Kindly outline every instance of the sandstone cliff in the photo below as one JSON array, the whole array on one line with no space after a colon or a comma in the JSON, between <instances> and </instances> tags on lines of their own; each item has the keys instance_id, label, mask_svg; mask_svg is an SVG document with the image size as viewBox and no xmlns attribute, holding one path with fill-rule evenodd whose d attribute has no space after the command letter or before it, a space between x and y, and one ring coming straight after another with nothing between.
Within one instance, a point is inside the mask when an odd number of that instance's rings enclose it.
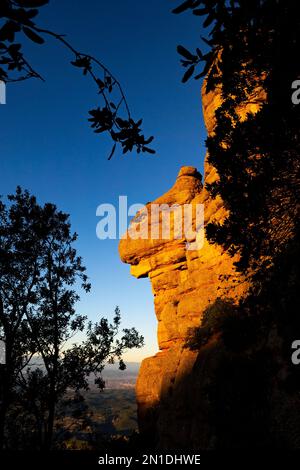
<instances>
[{"instance_id":1,"label":"sandstone cliff","mask_svg":"<svg viewBox=\"0 0 300 470\"><path fill-rule=\"evenodd\" d=\"M131 274L137 278L149 276L152 286L156 314L158 322L158 343L160 351L153 357L147 358L142 363L136 387L140 432L160 448L213 448L214 434L209 423L208 409L205 394L205 387L210 375L204 371L208 369L213 370L218 357L218 345L211 345L195 353L185 347L186 337L190 328L201 325L203 311L219 297L225 297L237 300L246 292L247 286L235 273L234 260L218 246L209 244L204 235L203 246L196 250L187 249L187 242L196 241L185 237L178 239L130 239L130 232L120 243L119 251L122 261L131 265ZM194 207L198 204L204 204L204 224L214 219L220 222L225 218L226 212L220 199L212 200L204 187L205 182L213 182L218 176L215 170L206 162L204 180L194 167L181 167L175 185L162 196L146 206L150 212L151 204L190 204ZM215 121L215 112L221 102L220 88L206 94L204 85L202 94L204 119L209 134L214 133ZM255 100L250 100L239 112L242 119L250 112L257 112L263 93L258 93ZM134 224L139 223L141 219L141 214L137 214ZM172 228L174 236L174 222Z\"/></svg>"}]
</instances>

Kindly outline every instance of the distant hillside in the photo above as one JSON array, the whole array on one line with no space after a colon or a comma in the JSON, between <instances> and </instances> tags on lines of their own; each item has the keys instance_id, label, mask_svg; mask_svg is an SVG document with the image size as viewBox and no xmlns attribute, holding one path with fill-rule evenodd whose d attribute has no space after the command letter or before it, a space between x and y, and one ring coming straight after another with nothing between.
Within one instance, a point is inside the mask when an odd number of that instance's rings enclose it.
<instances>
[{"instance_id":1,"label":"distant hillside","mask_svg":"<svg viewBox=\"0 0 300 470\"><path fill-rule=\"evenodd\" d=\"M134 389L138 373L140 367L140 363L136 362L126 362L126 369L123 371L119 369L118 364L107 364L103 372L103 377L105 381L107 389ZM39 357L34 357L31 361L29 365L32 369L38 367L42 369L44 368L43 360ZM89 384L91 389L96 388L94 384L94 375L92 374L89 378Z\"/></svg>"},{"instance_id":2,"label":"distant hillside","mask_svg":"<svg viewBox=\"0 0 300 470\"><path fill-rule=\"evenodd\" d=\"M138 373L140 367L140 363L131 362L126 364L127 368L123 371L119 370L118 366L117 364L111 365L107 365L104 370L103 375L106 385L106 389L126 389L135 388L135 385Z\"/></svg>"}]
</instances>

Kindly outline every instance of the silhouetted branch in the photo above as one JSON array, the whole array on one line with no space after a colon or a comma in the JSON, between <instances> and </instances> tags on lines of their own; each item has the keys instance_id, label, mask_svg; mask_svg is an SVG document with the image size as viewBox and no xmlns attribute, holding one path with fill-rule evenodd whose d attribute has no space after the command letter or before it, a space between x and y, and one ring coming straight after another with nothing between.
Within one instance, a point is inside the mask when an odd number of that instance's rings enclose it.
<instances>
[{"instance_id":1,"label":"silhouetted branch","mask_svg":"<svg viewBox=\"0 0 300 470\"><path fill-rule=\"evenodd\" d=\"M32 20L38 13L38 8L48 3L48 0L36 0L37 9L31 9L33 2L22 0L17 1L5 0L0 6L0 18L7 19L0 30L0 80L7 82L18 82L33 78L44 80L40 73L36 72L25 57L21 50L21 44L15 42L15 34L22 32L29 39L35 43L41 45L45 42L43 36L49 36L53 38L65 47L74 55L74 59L70 64L83 70L83 75L88 75L93 79L104 102L104 106L89 110L91 126L97 134L108 132L114 143L108 159L113 156L117 144L121 144L124 154L135 149L139 152L154 154L154 150L147 146L152 142L153 137L146 139L141 130L142 119L135 122L132 118L129 105L120 82L108 68L98 59L88 54L79 52L64 38L66 36L37 26ZM101 79L97 74L96 67L100 67L102 74ZM114 103L112 95L116 91L118 95ZM120 114L121 108L125 111L125 117ZM15 76L15 71L21 75Z\"/></svg>"}]
</instances>

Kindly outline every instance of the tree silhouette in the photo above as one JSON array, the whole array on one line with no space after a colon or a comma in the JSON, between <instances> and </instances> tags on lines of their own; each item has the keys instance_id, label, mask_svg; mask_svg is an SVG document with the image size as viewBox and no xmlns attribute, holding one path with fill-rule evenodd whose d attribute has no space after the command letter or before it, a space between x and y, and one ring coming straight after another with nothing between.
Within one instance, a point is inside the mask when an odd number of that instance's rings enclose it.
<instances>
[{"instance_id":1,"label":"tree silhouette","mask_svg":"<svg viewBox=\"0 0 300 470\"><path fill-rule=\"evenodd\" d=\"M18 408L17 404L23 403L22 414L27 408L27 414L34 423L33 429L39 434L39 446L48 449L52 447L57 404L65 398L66 391L72 390L75 394L88 388L88 378L93 372L95 381L101 391L105 385L101 374L106 364L117 360L122 370L126 367L122 359L123 353L128 349L142 347L143 339L134 328L120 331L121 315L117 307L111 324L103 317L97 324L86 323L86 317L76 313L75 306L80 297L74 287L76 283L80 282L84 291L90 291L90 285L81 259L77 254L74 245L78 235L72 233L68 215L61 212L52 204L39 205L34 197L18 188L16 194L9 196L8 205L1 201L0 210L0 330L6 342L6 355L1 380L3 387L0 403L0 428L1 448L9 445L9 439L6 439L7 417ZM71 340L77 332L84 332L85 338L81 344L71 344ZM41 358L43 367L33 368L32 361L37 358Z\"/></svg>"},{"instance_id":2,"label":"tree silhouette","mask_svg":"<svg viewBox=\"0 0 300 470\"><path fill-rule=\"evenodd\" d=\"M206 231L209 239L222 245L232 254L239 253L241 259L237 264L238 269L247 274L256 272L261 278L266 275L262 268L271 268L274 257L281 252L289 238L294 236L297 231L296 222L299 215L299 111L291 100L291 84L300 74L299 63L291 58L296 56L299 42L299 22L295 2L278 0L257 0L249 2L242 0L228 2L223 0L213 1L188 0L175 9L175 14L190 9L196 16L204 16L203 27L210 27L209 38L203 38L210 49L204 56L198 48L195 55L179 45L178 52L184 57L183 66L189 67L184 79L192 75L201 62L205 63L203 72L196 77L207 75L207 92L219 85L222 91L222 103L216 113L216 125L214 135L207 138L208 160L218 170L219 180L206 186L213 197L220 195L230 215L222 225L214 223L208 225ZM242 120L237 111L256 97L259 89L263 89L266 96L257 115L248 114L247 120Z\"/></svg>"},{"instance_id":3,"label":"tree silhouette","mask_svg":"<svg viewBox=\"0 0 300 470\"><path fill-rule=\"evenodd\" d=\"M216 345L216 354L220 353L207 392L216 447L223 448L236 448L276 446L283 448L299 447L292 428L300 419L298 393L300 381L299 371L290 363L291 345L300 327L299 314L299 297L300 279L298 262L299 252L299 201L300 161L299 133L300 115L297 106L291 101L293 81L300 76L299 62L295 60L300 39L300 22L296 2L285 0L233 0L187 0L175 9L174 13L190 11L204 19L203 27L210 27L208 37L203 39L210 50L204 55L198 48L195 54L179 45L178 52L183 57L182 64L187 69L183 79L206 77L206 90L221 89L221 105L217 110L214 134L207 138L208 160L217 170L219 177L215 182L206 185L212 198L220 195L229 214L222 224L211 223L206 226L208 241L222 245L231 255L240 255L236 267L250 282L249 294L236 305L231 305L228 299L218 299L204 311L203 324L191 332L186 345L196 351L208 343ZM259 112L241 118L239 111L254 100L257 105L259 89L264 91ZM203 63L205 68L198 73L199 66Z\"/></svg>"}]
</instances>

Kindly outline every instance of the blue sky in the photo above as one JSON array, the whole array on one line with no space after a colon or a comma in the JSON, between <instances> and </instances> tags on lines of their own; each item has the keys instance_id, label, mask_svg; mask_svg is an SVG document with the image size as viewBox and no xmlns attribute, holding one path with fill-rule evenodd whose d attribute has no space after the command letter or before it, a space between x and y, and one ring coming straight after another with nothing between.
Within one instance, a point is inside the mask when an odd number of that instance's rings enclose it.
<instances>
[{"instance_id":1,"label":"blue sky","mask_svg":"<svg viewBox=\"0 0 300 470\"><path fill-rule=\"evenodd\" d=\"M71 55L52 39L43 46L25 43L27 55L32 65L46 78L46 84L35 80L9 85L7 89L7 105L0 106L1 138L1 189L0 194L12 193L18 184L28 189L37 196L41 203L48 201L55 203L62 210L70 214L73 229L79 234L78 250L85 263L93 288L89 295L83 295L77 310L95 320L101 315L110 317L116 305L120 307L125 327L134 326L145 336L146 347L137 352L131 352L126 356L128 360L137 361L157 351L156 324L150 283L148 279L137 280L129 275L129 266L121 263L118 254L118 241L96 239L96 207L102 203L117 204L119 195L128 195L128 204L147 203L165 192L171 187L181 166L186 165L196 166L201 172L203 165L205 132L202 115L200 82L192 80L186 85L181 84L182 70L176 48L179 43L193 49L198 45L201 32L201 22L190 14L173 15L170 10L181 1L164 0L87 0L83 3L73 0L50 0L50 5L42 8L39 22L40 26L64 33L75 48L100 58L120 80L126 93L134 118L143 117L145 134L156 136L152 146L157 150L156 156L116 153L111 161L106 161L112 143L107 138L93 134L87 123L88 110L97 106L97 95L93 83L70 65Z\"/></svg>"}]
</instances>

